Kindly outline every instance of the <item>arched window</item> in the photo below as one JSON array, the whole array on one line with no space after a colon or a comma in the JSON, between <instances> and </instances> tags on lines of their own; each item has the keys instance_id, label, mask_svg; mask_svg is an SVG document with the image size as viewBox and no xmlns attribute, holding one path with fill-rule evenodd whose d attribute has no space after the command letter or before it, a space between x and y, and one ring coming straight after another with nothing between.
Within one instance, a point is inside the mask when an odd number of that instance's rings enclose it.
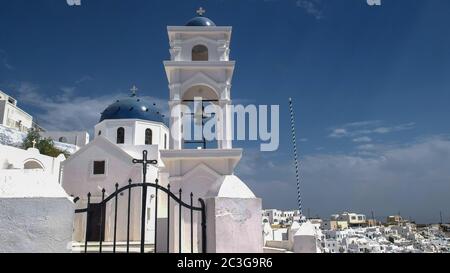
<instances>
[{"instance_id":1,"label":"arched window","mask_svg":"<svg viewBox=\"0 0 450 273\"><path fill-rule=\"evenodd\" d=\"M197 45L193 47L192 52L192 61L208 61L208 49L206 46L202 45Z\"/></svg>"},{"instance_id":2,"label":"arched window","mask_svg":"<svg viewBox=\"0 0 450 273\"><path fill-rule=\"evenodd\" d=\"M125 136L125 129L122 127L121 127L117 129L117 144L124 144Z\"/></svg>"},{"instance_id":3,"label":"arched window","mask_svg":"<svg viewBox=\"0 0 450 273\"><path fill-rule=\"evenodd\" d=\"M164 149L167 149L167 134L164 134Z\"/></svg>"},{"instance_id":4,"label":"arched window","mask_svg":"<svg viewBox=\"0 0 450 273\"><path fill-rule=\"evenodd\" d=\"M42 169L42 170L44 169L42 165L42 164L37 161L33 160L31 160L27 161L24 165L24 169Z\"/></svg>"},{"instance_id":5,"label":"arched window","mask_svg":"<svg viewBox=\"0 0 450 273\"><path fill-rule=\"evenodd\" d=\"M64 137L60 137L59 140L59 142L63 143L67 143L67 139Z\"/></svg>"},{"instance_id":6,"label":"arched window","mask_svg":"<svg viewBox=\"0 0 450 273\"><path fill-rule=\"evenodd\" d=\"M152 145L152 130L150 129L146 129L145 134L145 145Z\"/></svg>"},{"instance_id":7,"label":"arched window","mask_svg":"<svg viewBox=\"0 0 450 273\"><path fill-rule=\"evenodd\" d=\"M99 129L98 135L100 136L102 133L101 129L100 131Z\"/></svg>"}]
</instances>

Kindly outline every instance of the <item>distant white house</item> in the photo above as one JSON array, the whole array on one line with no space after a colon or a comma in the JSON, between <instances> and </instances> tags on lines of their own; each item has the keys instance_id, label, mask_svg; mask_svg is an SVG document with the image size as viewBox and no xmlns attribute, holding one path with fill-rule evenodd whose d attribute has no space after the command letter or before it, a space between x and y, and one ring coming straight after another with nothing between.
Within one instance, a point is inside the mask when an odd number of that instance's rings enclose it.
<instances>
[{"instance_id":1,"label":"distant white house","mask_svg":"<svg viewBox=\"0 0 450 273\"><path fill-rule=\"evenodd\" d=\"M348 212L345 212L339 215L337 214L331 216L331 220L343 221L347 222L349 226L358 226L365 225L367 222L366 216L363 214L352 213Z\"/></svg>"},{"instance_id":2,"label":"distant white house","mask_svg":"<svg viewBox=\"0 0 450 273\"><path fill-rule=\"evenodd\" d=\"M74 145L78 148L84 147L85 145L89 143L89 136L88 132L84 131L43 131L45 132L41 132L42 137L47 138L49 138L56 142Z\"/></svg>"},{"instance_id":3,"label":"distant white house","mask_svg":"<svg viewBox=\"0 0 450 273\"><path fill-rule=\"evenodd\" d=\"M5 93L0 90L0 124L6 127L15 129L22 132L26 132L33 127L33 117L21 109L17 105L17 100Z\"/></svg>"},{"instance_id":4,"label":"distant white house","mask_svg":"<svg viewBox=\"0 0 450 273\"><path fill-rule=\"evenodd\" d=\"M53 140L57 148L67 153L72 154L89 142L89 134L85 131L46 131L33 121L33 117L18 107L17 106L17 100L0 90L0 144L18 147L21 145L29 130L32 129L38 130L40 134L43 138L49 138Z\"/></svg>"},{"instance_id":5,"label":"distant white house","mask_svg":"<svg viewBox=\"0 0 450 273\"><path fill-rule=\"evenodd\" d=\"M299 221L300 219L300 214L299 210L292 210L284 211L276 209L266 209L262 211L263 222L267 222L271 224L272 225L277 225L282 223L285 224L290 224L294 221Z\"/></svg>"}]
</instances>

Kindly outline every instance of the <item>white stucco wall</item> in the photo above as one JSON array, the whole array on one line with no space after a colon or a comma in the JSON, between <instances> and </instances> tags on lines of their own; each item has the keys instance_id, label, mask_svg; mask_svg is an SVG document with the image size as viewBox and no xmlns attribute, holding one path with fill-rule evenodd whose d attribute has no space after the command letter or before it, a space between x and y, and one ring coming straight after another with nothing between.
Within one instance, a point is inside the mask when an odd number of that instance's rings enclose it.
<instances>
[{"instance_id":1,"label":"white stucco wall","mask_svg":"<svg viewBox=\"0 0 450 273\"><path fill-rule=\"evenodd\" d=\"M302 223L298 226L297 230L293 236L293 244L292 248L294 253L317 253L318 249L317 240L318 236L316 228L311 222L307 221L307 222Z\"/></svg>"},{"instance_id":2,"label":"white stucco wall","mask_svg":"<svg viewBox=\"0 0 450 273\"><path fill-rule=\"evenodd\" d=\"M157 122L134 119L119 119L117 120L105 120L99 123L95 127L95 138L99 136L100 130L101 132L100 136L104 137L111 141L112 143L116 143L117 139L117 129L121 127L125 129L125 143L120 145L145 145L145 129L152 129L152 144L157 145L162 149L164 149L164 135L168 136L167 137L167 149L169 144L169 130L164 124Z\"/></svg>"},{"instance_id":3,"label":"white stucco wall","mask_svg":"<svg viewBox=\"0 0 450 273\"><path fill-rule=\"evenodd\" d=\"M0 252L70 252L69 246L72 240L72 226L75 207L71 199L62 188L58 181L59 175L59 167L63 157L54 158L42 155L35 149L24 150L0 145ZM31 160L38 162L42 168L32 169L24 169L24 165Z\"/></svg>"},{"instance_id":4,"label":"white stucco wall","mask_svg":"<svg viewBox=\"0 0 450 273\"><path fill-rule=\"evenodd\" d=\"M171 59L175 61L190 61L193 46L200 44L208 47L210 61L228 60L229 54L229 46L231 35L231 27L222 27L204 28L200 30L194 27L173 27L169 26L168 31L171 48Z\"/></svg>"},{"instance_id":5,"label":"white stucco wall","mask_svg":"<svg viewBox=\"0 0 450 273\"><path fill-rule=\"evenodd\" d=\"M30 148L26 150L0 144L0 181L5 182L9 180L22 179L30 184L37 183L43 183L48 185L52 185L52 183L58 184L60 181L60 167L65 158L62 154L56 158L51 157L40 154L37 149ZM13 184L14 187L22 186L31 189L24 184ZM26 169L32 167L40 167L37 169Z\"/></svg>"},{"instance_id":6,"label":"white stucco wall","mask_svg":"<svg viewBox=\"0 0 450 273\"><path fill-rule=\"evenodd\" d=\"M215 253L263 253L263 237L261 221L262 218L261 213L262 201L258 198L224 198L219 197L215 198L210 198L206 200L207 206L207 224L208 252Z\"/></svg>"},{"instance_id":7,"label":"white stucco wall","mask_svg":"<svg viewBox=\"0 0 450 273\"><path fill-rule=\"evenodd\" d=\"M4 198L0 197L0 253L60 253L71 252L72 229L74 210L74 204L68 197L59 197L55 198L51 197L17 198Z\"/></svg>"}]
</instances>

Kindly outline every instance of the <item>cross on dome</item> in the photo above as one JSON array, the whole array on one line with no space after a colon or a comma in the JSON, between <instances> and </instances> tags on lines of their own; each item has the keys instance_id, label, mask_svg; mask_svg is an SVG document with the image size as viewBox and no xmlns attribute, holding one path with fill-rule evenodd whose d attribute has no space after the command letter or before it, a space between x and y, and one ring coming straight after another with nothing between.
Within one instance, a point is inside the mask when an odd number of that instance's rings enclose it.
<instances>
[{"instance_id":1,"label":"cross on dome","mask_svg":"<svg viewBox=\"0 0 450 273\"><path fill-rule=\"evenodd\" d=\"M132 92L132 96L136 96L136 94L139 89L134 85L133 86L130 90Z\"/></svg>"},{"instance_id":2,"label":"cross on dome","mask_svg":"<svg viewBox=\"0 0 450 273\"><path fill-rule=\"evenodd\" d=\"M206 13L206 10L201 7L195 12L200 16L203 16L204 13Z\"/></svg>"}]
</instances>

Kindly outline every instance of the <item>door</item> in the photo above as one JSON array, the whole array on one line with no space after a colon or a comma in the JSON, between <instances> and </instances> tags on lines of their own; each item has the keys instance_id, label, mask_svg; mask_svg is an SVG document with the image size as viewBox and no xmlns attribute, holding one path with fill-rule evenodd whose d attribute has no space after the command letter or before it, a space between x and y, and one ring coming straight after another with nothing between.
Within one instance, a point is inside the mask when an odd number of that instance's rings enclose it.
<instances>
[{"instance_id":1,"label":"door","mask_svg":"<svg viewBox=\"0 0 450 273\"><path fill-rule=\"evenodd\" d=\"M90 204L88 211L87 218L87 223L86 240L88 241L99 242L102 237L104 242L105 228L105 207L100 204ZM103 217L102 214L102 210L103 212Z\"/></svg>"}]
</instances>

